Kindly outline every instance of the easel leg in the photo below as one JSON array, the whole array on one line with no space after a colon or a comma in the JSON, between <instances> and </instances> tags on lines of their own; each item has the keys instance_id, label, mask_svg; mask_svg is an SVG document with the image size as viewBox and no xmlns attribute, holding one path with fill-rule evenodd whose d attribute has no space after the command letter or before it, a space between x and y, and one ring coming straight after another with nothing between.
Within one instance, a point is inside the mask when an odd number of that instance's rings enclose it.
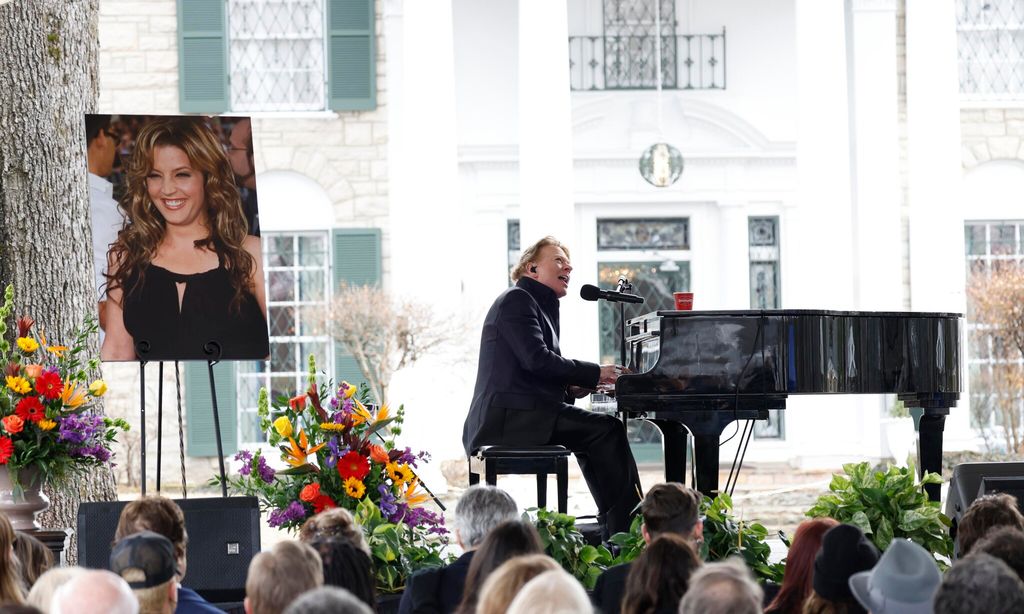
<instances>
[{"instance_id":1,"label":"easel leg","mask_svg":"<svg viewBox=\"0 0 1024 614\"><path fill-rule=\"evenodd\" d=\"M163 395L164 363L161 361L158 368L158 416L157 455L156 480L156 488L158 494L161 490L161 475L162 453L162 403Z\"/></svg>"},{"instance_id":2,"label":"easel leg","mask_svg":"<svg viewBox=\"0 0 1024 614\"><path fill-rule=\"evenodd\" d=\"M215 434L216 440L222 496L226 498L227 494L226 474L222 440L221 429L215 384L214 372L213 368L216 363L215 361L208 361L208 367Z\"/></svg>"},{"instance_id":3,"label":"easel leg","mask_svg":"<svg viewBox=\"0 0 1024 614\"><path fill-rule=\"evenodd\" d=\"M146 421L145 398L145 361L140 361L140 454L141 494L144 498L146 495Z\"/></svg>"}]
</instances>

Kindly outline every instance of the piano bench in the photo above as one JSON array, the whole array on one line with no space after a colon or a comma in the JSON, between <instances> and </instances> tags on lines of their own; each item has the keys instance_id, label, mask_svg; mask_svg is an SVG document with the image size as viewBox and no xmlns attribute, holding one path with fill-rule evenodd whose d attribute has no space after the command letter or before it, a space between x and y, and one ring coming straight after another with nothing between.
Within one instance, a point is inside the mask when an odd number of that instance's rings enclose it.
<instances>
[{"instance_id":1,"label":"piano bench","mask_svg":"<svg viewBox=\"0 0 1024 614\"><path fill-rule=\"evenodd\" d=\"M537 481L537 507L547 507L547 476L552 473L556 475L557 487L557 508L560 513L567 513L568 485L567 459L571 453L565 446L557 445L524 447L502 446L481 446L469 457L469 482L471 486L479 483L481 473L484 473L486 483L492 486L496 486L498 475L512 475L535 474Z\"/></svg>"}]
</instances>

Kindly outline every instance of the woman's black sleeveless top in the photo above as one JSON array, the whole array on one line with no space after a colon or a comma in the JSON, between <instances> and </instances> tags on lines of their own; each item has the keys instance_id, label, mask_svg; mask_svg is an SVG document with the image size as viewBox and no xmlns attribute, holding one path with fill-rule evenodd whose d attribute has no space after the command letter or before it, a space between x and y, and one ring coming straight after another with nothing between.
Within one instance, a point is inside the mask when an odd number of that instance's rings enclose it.
<instances>
[{"instance_id":1,"label":"woman's black sleeveless top","mask_svg":"<svg viewBox=\"0 0 1024 614\"><path fill-rule=\"evenodd\" d=\"M265 359L269 353L267 321L254 296L247 291L237 312L229 308L235 292L222 262L217 268L196 274L178 274L153 264L147 265L142 284L136 284L136 276L131 276L125 285L123 312L125 328L132 335L138 358L148 360ZM185 283L185 288L180 309L177 288L177 283Z\"/></svg>"}]
</instances>

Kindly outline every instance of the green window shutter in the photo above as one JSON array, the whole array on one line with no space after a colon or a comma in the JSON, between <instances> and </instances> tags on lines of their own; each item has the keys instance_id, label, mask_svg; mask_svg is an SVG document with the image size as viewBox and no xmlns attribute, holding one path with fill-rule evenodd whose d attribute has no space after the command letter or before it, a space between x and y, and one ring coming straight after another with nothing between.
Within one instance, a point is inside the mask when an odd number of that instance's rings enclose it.
<instances>
[{"instance_id":1,"label":"green window shutter","mask_svg":"<svg viewBox=\"0 0 1024 614\"><path fill-rule=\"evenodd\" d=\"M374 0L327 0L328 18L328 106L333 111L352 111L371 110L376 108L376 92L375 13Z\"/></svg>"},{"instance_id":2,"label":"green window shutter","mask_svg":"<svg viewBox=\"0 0 1024 614\"><path fill-rule=\"evenodd\" d=\"M177 0L178 17L179 71L179 101L181 113L221 113L229 110L228 62L226 0Z\"/></svg>"},{"instance_id":3,"label":"green window shutter","mask_svg":"<svg viewBox=\"0 0 1024 614\"><path fill-rule=\"evenodd\" d=\"M216 456L217 450L208 369L205 362L189 361L184 363L185 402L186 410L187 452L190 457L203 457ZM238 448L237 435L237 402L235 370L237 363L229 361L217 363L214 367L214 373L224 456L228 457L236 453Z\"/></svg>"},{"instance_id":4,"label":"green window shutter","mask_svg":"<svg viewBox=\"0 0 1024 614\"><path fill-rule=\"evenodd\" d=\"M333 292L337 292L340 284L344 282L351 285L378 285L381 280L381 229L334 229L333 234ZM335 382L346 381L354 385L364 382L364 378L354 358L343 350L340 344L335 344Z\"/></svg>"}]
</instances>

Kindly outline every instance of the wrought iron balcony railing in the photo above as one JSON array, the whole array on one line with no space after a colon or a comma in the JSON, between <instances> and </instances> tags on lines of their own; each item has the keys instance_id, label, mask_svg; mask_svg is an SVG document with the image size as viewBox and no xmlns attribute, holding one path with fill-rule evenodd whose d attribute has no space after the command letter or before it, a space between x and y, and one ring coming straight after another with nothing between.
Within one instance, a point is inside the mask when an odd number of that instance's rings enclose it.
<instances>
[{"instance_id":1,"label":"wrought iron balcony railing","mask_svg":"<svg viewBox=\"0 0 1024 614\"><path fill-rule=\"evenodd\" d=\"M572 91L656 89L656 37L653 33L641 35L575 36L569 38L570 82ZM720 34L680 34L661 37L661 68L663 89L726 89L726 41L724 28Z\"/></svg>"}]
</instances>

